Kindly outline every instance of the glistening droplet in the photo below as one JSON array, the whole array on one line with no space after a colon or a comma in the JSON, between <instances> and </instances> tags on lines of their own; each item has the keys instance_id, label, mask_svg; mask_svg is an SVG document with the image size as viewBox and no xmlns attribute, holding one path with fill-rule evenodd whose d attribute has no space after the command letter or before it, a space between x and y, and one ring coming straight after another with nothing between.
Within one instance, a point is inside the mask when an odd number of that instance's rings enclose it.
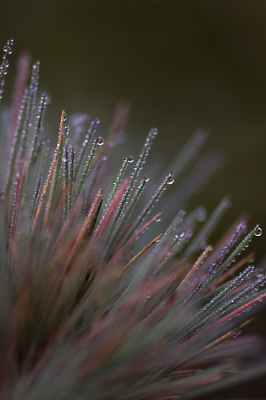
<instances>
[{"instance_id":1,"label":"glistening droplet","mask_svg":"<svg viewBox=\"0 0 266 400\"><path fill-rule=\"evenodd\" d=\"M262 229L258 224L256 227L256 230L254 234L256 235L254 236L261 236L262 234Z\"/></svg>"},{"instance_id":2,"label":"glistening droplet","mask_svg":"<svg viewBox=\"0 0 266 400\"><path fill-rule=\"evenodd\" d=\"M264 276L264 272L263 268L257 268L255 271L256 277L260 278Z\"/></svg>"},{"instance_id":3,"label":"glistening droplet","mask_svg":"<svg viewBox=\"0 0 266 400\"><path fill-rule=\"evenodd\" d=\"M149 177L146 175L144 175L143 180L144 182L148 182L149 181Z\"/></svg>"},{"instance_id":4,"label":"glistening droplet","mask_svg":"<svg viewBox=\"0 0 266 400\"><path fill-rule=\"evenodd\" d=\"M167 183L169 185L173 184L174 183L174 179L170 179Z\"/></svg>"},{"instance_id":5,"label":"glistening droplet","mask_svg":"<svg viewBox=\"0 0 266 400\"><path fill-rule=\"evenodd\" d=\"M98 137L97 144L100 146L104 144L104 139L102 137Z\"/></svg>"}]
</instances>

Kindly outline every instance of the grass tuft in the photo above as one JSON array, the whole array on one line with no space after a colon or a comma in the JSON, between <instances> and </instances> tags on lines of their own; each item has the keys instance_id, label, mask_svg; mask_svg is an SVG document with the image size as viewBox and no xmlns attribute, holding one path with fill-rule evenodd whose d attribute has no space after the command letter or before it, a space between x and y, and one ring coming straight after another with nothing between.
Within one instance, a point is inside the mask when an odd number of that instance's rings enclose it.
<instances>
[{"instance_id":1,"label":"grass tuft","mask_svg":"<svg viewBox=\"0 0 266 400\"><path fill-rule=\"evenodd\" d=\"M250 241L263 233L258 224L247 233L247 217L242 214L216 245L208 239L231 202L226 196L202 225L206 212L201 206L187 214L183 210L190 198L218 167L218 161L212 153L198 160L195 167L190 170L206 140L206 131L198 131L181 151L167 172L154 182L142 173L157 130L153 129L149 132L135 164L132 156L121 157L122 164L119 170L115 171L119 134L125 125L126 105L119 107L111 131L105 140L96 134L99 123L97 118L89 124L86 116L82 115L80 131L86 128L85 138L78 136L78 126L67 125L66 112L62 111L56 148L51 156L45 134L44 118L47 96L38 92L40 62L35 62L27 82L28 58L24 53L20 59L12 109L5 174L0 203L1 222L0 293L0 398L4 400L49 400L53 399L138 400L190 399L265 372L266 362L261 356L261 343L257 338L239 336L245 326L252 320L253 308L266 298L266 273L252 264L253 253L240 258ZM0 93L1 97L13 41L9 40L5 48L0 74ZM168 199L161 195L171 189Z\"/></svg>"}]
</instances>

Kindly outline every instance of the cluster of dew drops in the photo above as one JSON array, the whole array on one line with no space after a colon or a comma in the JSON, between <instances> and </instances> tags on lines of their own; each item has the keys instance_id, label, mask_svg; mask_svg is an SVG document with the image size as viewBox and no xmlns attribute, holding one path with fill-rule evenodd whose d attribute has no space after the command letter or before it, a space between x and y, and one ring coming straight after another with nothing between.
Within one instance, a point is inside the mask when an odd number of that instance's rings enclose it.
<instances>
[{"instance_id":1,"label":"cluster of dew drops","mask_svg":"<svg viewBox=\"0 0 266 400\"><path fill-rule=\"evenodd\" d=\"M5 75L7 74L7 70L9 66L8 57L8 55L12 54L13 39L11 37L11 39L7 41L7 43L3 48L4 53L2 59L2 63L0 66L0 100L1 100L3 92L3 88L5 81Z\"/></svg>"}]
</instances>

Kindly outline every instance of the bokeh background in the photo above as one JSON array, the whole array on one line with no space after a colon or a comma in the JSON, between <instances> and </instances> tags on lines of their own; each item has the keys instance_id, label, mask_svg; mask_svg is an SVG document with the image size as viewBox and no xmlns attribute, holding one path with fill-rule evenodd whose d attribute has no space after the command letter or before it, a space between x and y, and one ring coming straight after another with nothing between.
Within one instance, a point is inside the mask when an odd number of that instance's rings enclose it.
<instances>
[{"instance_id":1,"label":"bokeh background","mask_svg":"<svg viewBox=\"0 0 266 400\"><path fill-rule=\"evenodd\" d=\"M217 174L197 201L211 211L226 193L232 194L232 207L219 226L222 231L243 211L250 210L251 218L250 226L259 222L265 233L252 247L257 249L258 259L266 255L266 213L265 207L266 189L265 173L266 161L266 0L260 0L119 0L49 0L43 1L1 0L0 11L0 43L5 44L6 39L13 37L15 42L3 103L9 105L17 57L22 50L29 50L33 60L41 59L41 88L47 91L52 100L47 113L51 134L56 135L61 110L65 109L68 115L78 112L88 112L92 118L98 116L101 120L100 132L104 137L110 123L113 111L117 102L123 100L130 101L131 111L126 131L130 153L137 155L136 151L150 127L156 126L160 132L151 154L163 160L170 160L198 127L207 126L210 132L207 148L220 148L226 155L227 161L222 171ZM265 378L229 391L233 395L257 397L266 396ZM260 321L252 324L246 331L258 332L266 336L266 311L262 311ZM222 393L216 398L224 398Z\"/></svg>"}]
</instances>

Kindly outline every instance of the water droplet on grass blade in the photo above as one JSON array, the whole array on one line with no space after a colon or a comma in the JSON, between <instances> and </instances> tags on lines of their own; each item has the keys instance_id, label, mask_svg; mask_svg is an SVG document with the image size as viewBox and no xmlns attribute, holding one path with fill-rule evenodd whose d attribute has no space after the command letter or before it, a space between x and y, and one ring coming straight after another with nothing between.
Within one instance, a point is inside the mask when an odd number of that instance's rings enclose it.
<instances>
[{"instance_id":1,"label":"water droplet on grass blade","mask_svg":"<svg viewBox=\"0 0 266 400\"><path fill-rule=\"evenodd\" d=\"M144 175L143 180L144 182L148 182L149 181L149 177L146 175Z\"/></svg>"},{"instance_id":2,"label":"water droplet on grass blade","mask_svg":"<svg viewBox=\"0 0 266 400\"><path fill-rule=\"evenodd\" d=\"M256 227L256 230L254 234L256 235L254 236L261 236L262 234L262 229L258 224Z\"/></svg>"},{"instance_id":3,"label":"water droplet on grass blade","mask_svg":"<svg viewBox=\"0 0 266 400\"><path fill-rule=\"evenodd\" d=\"M258 268L255 270L256 276L256 277L260 278L264 276L264 272L263 268Z\"/></svg>"},{"instance_id":4,"label":"water droplet on grass blade","mask_svg":"<svg viewBox=\"0 0 266 400\"><path fill-rule=\"evenodd\" d=\"M173 184L174 183L174 179L170 179L167 183L169 185Z\"/></svg>"}]
</instances>

